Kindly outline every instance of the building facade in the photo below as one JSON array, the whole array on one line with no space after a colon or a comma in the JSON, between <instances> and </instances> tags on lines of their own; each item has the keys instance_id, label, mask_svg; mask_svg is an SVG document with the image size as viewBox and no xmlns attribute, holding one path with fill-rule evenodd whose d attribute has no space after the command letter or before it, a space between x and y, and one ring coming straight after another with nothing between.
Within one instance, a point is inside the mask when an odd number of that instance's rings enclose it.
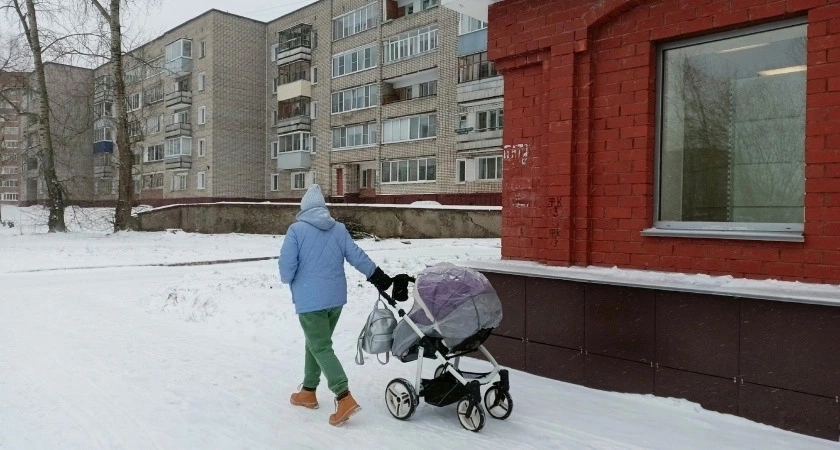
<instances>
[{"instance_id":1,"label":"building facade","mask_svg":"<svg viewBox=\"0 0 840 450\"><path fill-rule=\"evenodd\" d=\"M443 6L489 9L489 56L505 79L505 111L502 255L505 261L481 265L504 300L505 321L490 340L507 364L538 374L599 389L686 398L707 408L835 441L840 437L840 364L835 343L840 337L840 205L840 3L834 0L795 1L753 0L727 2L642 0L573 1L525 0L450 0Z\"/></svg>"},{"instance_id":2,"label":"building facade","mask_svg":"<svg viewBox=\"0 0 840 450\"><path fill-rule=\"evenodd\" d=\"M0 203L9 204L17 204L21 197L22 169L20 150L22 136L19 109L24 93L25 73L0 72Z\"/></svg>"},{"instance_id":3,"label":"building facade","mask_svg":"<svg viewBox=\"0 0 840 450\"><path fill-rule=\"evenodd\" d=\"M137 202L149 204L227 200L299 200L309 183L318 182L332 201L398 203L429 199L445 203L498 205L501 199L502 80L486 56L487 24L440 7L436 0L388 0L382 1L322 0L265 24L212 9L127 54L126 75L131 140L135 156L134 177ZM116 200L116 169L112 69L108 63L94 70L93 126L94 198L98 203Z\"/></svg>"}]
</instances>

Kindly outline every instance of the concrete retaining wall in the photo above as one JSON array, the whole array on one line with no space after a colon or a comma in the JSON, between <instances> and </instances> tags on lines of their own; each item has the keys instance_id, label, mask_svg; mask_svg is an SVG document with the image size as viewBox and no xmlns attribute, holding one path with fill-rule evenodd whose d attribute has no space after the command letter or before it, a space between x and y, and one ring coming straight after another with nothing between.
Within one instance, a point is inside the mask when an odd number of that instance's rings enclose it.
<instances>
[{"instance_id":1,"label":"concrete retaining wall","mask_svg":"<svg viewBox=\"0 0 840 450\"><path fill-rule=\"evenodd\" d=\"M375 205L377 206L332 204L329 208L332 215L341 222L358 224L367 232L382 238L499 238L501 229L501 208L496 207L454 208L433 208ZM284 234L300 209L299 204L243 203L213 203L169 206L140 213L136 218L136 229L143 231L163 231L167 229L179 229L190 232L209 233L227 233Z\"/></svg>"}]
</instances>

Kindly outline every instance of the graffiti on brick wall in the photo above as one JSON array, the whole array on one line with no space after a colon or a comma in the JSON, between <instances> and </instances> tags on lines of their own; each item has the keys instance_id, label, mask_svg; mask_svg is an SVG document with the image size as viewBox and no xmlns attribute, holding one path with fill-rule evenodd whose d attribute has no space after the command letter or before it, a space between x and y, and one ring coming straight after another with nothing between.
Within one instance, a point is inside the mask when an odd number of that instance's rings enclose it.
<instances>
[{"instance_id":1,"label":"graffiti on brick wall","mask_svg":"<svg viewBox=\"0 0 840 450\"><path fill-rule=\"evenodd\" d=\"M559 209L561 205L561 199L557 197L550 197L548 198L549 208L550 214L554 217L558 217L559 215Z\"/></svg>"},{"instance_id":2,"label":"graffiti on brick wall","mask_svg":"<svg viewBox=\"0 0 840 450\"><path fill-rule=\"evenodd\" d=\"M524 191L515 191L512 196L511 203L513 207L525 209L531 207L531 193Z\"/></svg>"},{"instance_id":3,"label":"graffiti on brick wall","mask_svg":"<svg viewBox=\"0 0 840 450\"><path fill-rule=\"evenodd\" d=\"M519 161L522 166L526 166L530 150L530 144L509 144L503 146L504 160L510 160Z\"/></svg>"},{"instance_id":4,"label":"graffiti on brick wall","mask_svg":"<svg viewBox=\"0 0 840 450\"><path fill-rule=\"evenodd\" d=\"M554 247L558 247L560 243L561 235L561 230L558 228L551 228L553 229L549 229L550 245Z\"/></svg>"}]
</instances>

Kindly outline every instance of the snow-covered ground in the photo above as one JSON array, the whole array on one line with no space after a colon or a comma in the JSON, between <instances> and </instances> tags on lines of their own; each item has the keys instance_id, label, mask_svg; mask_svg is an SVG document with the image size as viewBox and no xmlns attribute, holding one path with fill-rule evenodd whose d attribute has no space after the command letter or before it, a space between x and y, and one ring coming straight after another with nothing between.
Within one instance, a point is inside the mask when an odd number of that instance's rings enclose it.
<instances>
[{"instance_id":1,"label":"snow-covered ground","mask_svg":"<svg viewBox=\"0 0 840 450\"><path fill-rule=\"evenodd\" d=\"M370 357L364 367L353 364L357 335L377 296L373 288L348 265L349 299L334 337L336 351L347 370L352 390L364 410L341 429L327 424L333 405L324 383L318 393L322 408L312 411L290 406L287 399L302 379L303 339L286 286L279 284L275 260L192 266L160 266L164 264L277 256L283 236L203 235L184 233L110 233L109 210L80 210L71 234L46 234L41 209L3 207L3 220L16 220L15 228L0 227L0 449L80 448L255 449L533 448L839 448L836 443L791 433L732 416L707 411L685 400L603 392L514 371L510 376L515 409L508 421L490 420L479 434L461 429L453 407L438 408L423 404L408 422L395 421L384 406L384 387L393 377L412 379L416 365L394 362L382 367ZM358 242L387 273L415 272L438 261L497 260L500 254L498 239L460 239L456 240L366 240ZM480 368L484 363L469 359L466 364Z\"/></svg>"}]
</instances>

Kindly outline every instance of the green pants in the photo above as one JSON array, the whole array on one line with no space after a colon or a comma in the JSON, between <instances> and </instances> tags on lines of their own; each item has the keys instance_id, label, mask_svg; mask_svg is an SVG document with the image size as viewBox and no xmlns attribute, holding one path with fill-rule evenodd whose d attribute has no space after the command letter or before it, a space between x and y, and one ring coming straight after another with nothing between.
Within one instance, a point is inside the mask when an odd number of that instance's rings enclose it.
<instances>
[{"instance_id":1,"label":"green pants","mask_svg":"<svg viewBox=\"0 0 840 450\"><path fill-rule=\"evenodd\" d=\"M337 395L348 390L348 380L341 364L335 354L332 347L332 336L342 310L342 306L325 310L303 313L298 315L305 337L305 361L303 386L307 388L316 389L320 381L321 372L325 375L330 390Z\"/></svg>"}]
</instances>

